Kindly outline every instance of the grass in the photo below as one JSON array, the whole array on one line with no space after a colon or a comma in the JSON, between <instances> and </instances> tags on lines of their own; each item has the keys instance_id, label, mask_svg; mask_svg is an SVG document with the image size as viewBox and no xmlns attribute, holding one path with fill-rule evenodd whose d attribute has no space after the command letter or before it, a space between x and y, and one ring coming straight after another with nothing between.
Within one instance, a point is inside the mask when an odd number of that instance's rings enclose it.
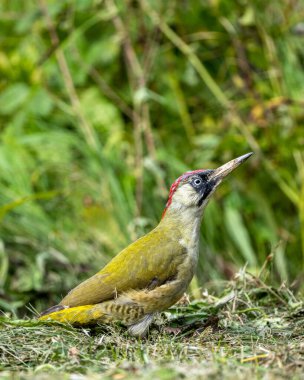
<instances>
[{"instance_id":1,"label":"grass","mask_svg":"<svg viewBox=\"0 0 304 380\"><path fill-rule=\"evenodd\" d=\"M204 290L202 300L189 302L186 296L177 306L159 316L151 330L148 337L140 339L128 336L123 326L100 326L90 329L76 329L70 326L57 323L43 323L36 320L15 320L2 316L0 323L0 367L2 371L1 377L9 379L48 379L58 375L63 378L80 379L96 378L115 379L143 378L147 379L220 378L234 379L255 378L280 379L291 378L298 379L302 378L304 363L303 338L304 318L304 304L296 298L290 290L284 286L276 289L268 286L261 279L241 270L233 282L226 283L221 292L222 297L218 298Z\"/></svg>"}]
</instances>

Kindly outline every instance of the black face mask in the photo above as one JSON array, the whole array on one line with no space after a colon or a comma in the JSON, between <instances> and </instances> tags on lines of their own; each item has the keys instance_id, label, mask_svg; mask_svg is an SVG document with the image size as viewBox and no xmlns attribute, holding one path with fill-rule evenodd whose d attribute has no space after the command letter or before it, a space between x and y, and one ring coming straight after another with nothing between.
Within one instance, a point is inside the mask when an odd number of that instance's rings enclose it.
<instances>
[{"instance_id":1,"label":"black face mask","mask_svg":"<svg viewBox=\"0 0 304 380\"><path fill-rule=\"evenodd\" d=\"M214 170L207 170L200 174L199 174L191 179L190 183L192 187L196 190L200 197L197 206L200 207L205 199L207 198L216 184L217 180L209 180L209 177L212 172L214 172Z\"/></svg>"}]
</instances>

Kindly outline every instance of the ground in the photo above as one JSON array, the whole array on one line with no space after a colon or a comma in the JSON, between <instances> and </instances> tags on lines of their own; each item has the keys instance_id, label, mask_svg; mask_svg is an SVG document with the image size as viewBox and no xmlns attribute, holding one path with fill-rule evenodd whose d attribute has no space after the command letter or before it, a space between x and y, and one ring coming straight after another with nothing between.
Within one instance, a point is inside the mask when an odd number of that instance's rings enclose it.
<instances>
[{"instance_id":1,"label":"ground","mask_svg":"<svg viewBox=\"0 0 304 380\"><path fill-rule=\"evenodd\" d=\"M195 379L253 379L304 379L304 304L286 287L273 288L267 285L260 278L243 272L232 282L225 285L220 298L216 297L209 292L204 291L202 300L190 302L185 298L180 304L159 316L145 339L130 337L123 326L101 326L88 329L78 329L58 323L43 323L36 320L16 320L3 316L0 322L0 377L4 379L51 379L55 376L65 379L79 380L94 379L158 379L162 380L190 378Z\"/></svg>"}]
</instances>

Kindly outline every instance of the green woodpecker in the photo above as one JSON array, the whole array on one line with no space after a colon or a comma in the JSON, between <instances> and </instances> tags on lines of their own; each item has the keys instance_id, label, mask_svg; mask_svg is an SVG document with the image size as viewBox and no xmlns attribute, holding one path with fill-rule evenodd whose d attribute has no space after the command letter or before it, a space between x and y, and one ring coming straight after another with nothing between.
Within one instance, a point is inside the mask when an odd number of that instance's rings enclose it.
<instances>
[{"instance_id":1,"label":"green woodpecker","mask_svg":"<svg viewBox=\"0 0 304 380\"><path fill-rule=\"evenodd\" d=\"M81 283L67 294L58 305L52 307L41 314L40 319L45 320L49 319L68 323L79 326L120 321L128 327L130 334L137 336L143 336L147 331L156 313L164 310L175 304L184 294L195 272L198 260L200 227L203 212L211 196L224 177L246 160L253 153L248 153L229 162L214 170L197 170L185 173L176 180L171 186L168 200L160 222L156 228L127 247L116 256L102 269L93 276Z\"/></svg>"}]
</instances>

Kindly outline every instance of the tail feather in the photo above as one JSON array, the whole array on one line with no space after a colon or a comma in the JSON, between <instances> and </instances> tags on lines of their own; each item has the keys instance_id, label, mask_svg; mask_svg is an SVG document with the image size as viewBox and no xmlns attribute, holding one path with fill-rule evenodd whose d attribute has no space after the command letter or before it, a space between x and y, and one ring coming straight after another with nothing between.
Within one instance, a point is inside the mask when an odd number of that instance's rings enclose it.
<instances>
[{"instance_id":1,"label":"tail feather","mask_svg":"<svg viewBox=\"0 0 304 380\"><path fill-rule=\"evenodd\" d=\"M95 324L99 322L106 323L113 321L112 317L104 313L104 311L99 308L98 305L84 305L86 306L81 306L69 308L70 307L66 308L53 312L40 316L39 320L45 321L46 320L53 320L78 326L83 326L88 325Z\"/></svg>"},{"instance_id":2,"label":"tail feather","mask_svg":"<svg viewBox=\"0 0 304 380\"><path fill-rule=\"evenodd\" d=\"M58 311L62 311L61 310L69 308L68 306L60 305L57 305L53 306L47 309L40 314L40 317L53 313Z\"/></svg>"},{"instance_id":3,"label":"tail feather","mask_svg":"<svg viewBox=\"0 0 304 380\"><path fill-rule=\"evenodd\" d=\"M147 311L147 306L150 300L149 297L146 301L147 296L146 292L130 291L115 299L95 304L71 307L63 305L58 305L46 310L46 311L41 314L39 319L43 321L48 320L53 320L77 326L86 326L101 323L109 323L119 321L128 326L130 334L137 336L144 336L148 330L151 323L154 317L155 305Z\"/></svg>"},{"instance_id":4,"label":"tail feather","mask_svg":"<svg viewBox=\"0 0 304 380\"><path fill-rule=\"evenodd\" d=\"M129 305L117 303L117 301L109 301L94 305L88 305L73 307L63 306L58 309L55 307L49 309L41 315L39 319L43 321L48 320L53 320L78 326L92 325L98 323L107 323L117 321L130 325L135 323L143 318L145 314L143 308L137 305Z\"/></svg>"}]
</instances>

